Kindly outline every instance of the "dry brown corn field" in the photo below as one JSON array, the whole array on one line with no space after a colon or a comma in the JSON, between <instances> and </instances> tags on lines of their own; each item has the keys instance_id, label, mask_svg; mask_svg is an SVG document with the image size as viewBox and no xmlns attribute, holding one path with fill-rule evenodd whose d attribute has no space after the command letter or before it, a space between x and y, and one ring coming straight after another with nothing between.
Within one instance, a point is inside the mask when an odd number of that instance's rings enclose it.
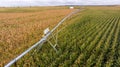
<instances>
[{"instance_id":1,"label":"dry brown corn field","mask_svg":"<svg viewBox=\"0 0 120 67\"><path fill-rule=\"evenodd\" d=\"M53 6L50 10L48 7L45 9L36 11L26 12L18 12L20 11L12 12L7 11L5 12L0 12L0 67L4 65L21 53L27 49L40 39L43 33L43 30L48 27L52 28L63 18L71 12L74 11L69 9L63 8L63 10L61 7L55 7L56 9L53 9L54 8ZM4 9L6 10L9 9L13 10L10 8L0 8L0 11ZM32 8L28 8L26 9L31 9L35 10ZM42 9L40 8L35 8L38 9ZM12 9L16 9L18 8L14 8ZM58 9L56 8L60 8L62 9Z\"/></svg>"}]
</instances>

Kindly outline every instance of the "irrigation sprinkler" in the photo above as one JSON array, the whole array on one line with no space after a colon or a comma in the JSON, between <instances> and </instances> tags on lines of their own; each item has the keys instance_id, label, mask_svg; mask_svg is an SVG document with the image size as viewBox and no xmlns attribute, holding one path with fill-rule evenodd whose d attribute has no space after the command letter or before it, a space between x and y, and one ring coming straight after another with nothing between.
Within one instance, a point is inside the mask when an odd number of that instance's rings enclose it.
<instances>
[{"instance_id":1,"label":"irrigation sprinkler","mask_svg":"<svg viewBox=\"0 0 120 67\"><path fill-rule=\"evenodd\" d=\"M29 48L24 52L14 59L9 62L9 63L4 66L5 67L9 67L13 65L14 64L16 64L16 62L29 52L33 49L37 47L38 46L42 47L43 46L43 42L44 44L47 40L49 43L53 48L56 52L58 52L56 48L57 44L57 35L55 39L54 35L52 34L64 21L72 15L80 11L78 8L77 10L71 13L60 21L50 32L49 28L48 28L44 30L44 34L45 36L31 47ZM50 42L48 38L49 38L50 35L52 35L52 37L56 40L54 41L56 42L54 46L51 42Z\"/></svg>"},{"instance_id":2,"label":"irrigation sprinkler","mask_svg":"<svg viewBox=\"0 0 120 67\"><path fill-rule=\"evenodd\" d=\"M50 40L50 39L45 40L50 44L50 45L56 52L57 54L58 52L57 48L56 50L57 42L57 36L58 32L55 37L55 35L52 34L54 33L51 33L53 40L54 38L55 44L53 44ZM49 33L51 32L49 28L46 28L44 31L44 36L45 36Z\"/></svg>"}]
</instances>

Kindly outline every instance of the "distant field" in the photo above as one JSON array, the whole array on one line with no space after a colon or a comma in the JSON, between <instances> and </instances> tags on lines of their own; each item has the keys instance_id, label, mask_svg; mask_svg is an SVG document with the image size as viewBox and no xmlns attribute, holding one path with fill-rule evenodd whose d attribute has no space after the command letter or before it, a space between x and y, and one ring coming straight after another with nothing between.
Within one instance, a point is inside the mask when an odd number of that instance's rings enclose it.
<instances>
[{"instance_id":1,"label":"distant field","mask_svg":"<svg viewBox=\"0 0 120 67\"><path fill-rule=\"evenodd\" d=\"M58 49L58 53L55 53L55 52L48 42L45 42L42 48L37 47L30 52L21 59L14 65L12 66L14 67L18 66L19 67L120 67L120 6L88 6L84 7L81 7L85 10L74 15L65 21L63 25L58 28L59 33L58 34L58 44L56 48ZM64 17L69 13L73 11L74 10L67 9L68 7L63 8L62 6L63 9L52 9L44 10L36 12L34 12L20 13L22 12L16 13L20 15L17 15L12 12L12 15L8 16L4 15L9 20L7 20L3 18L5 17L0 15L1 16L0 29L0 35L1 39L0 44L0 53L1 57L0 58L3 62L1 62L2 66L13 58L20 54L20 53L24 51L40 39L42 35L43 29L44 29L49 26L51 28L56 25L58 21ZM50 39L52 43L54 43L54 39ZM0 13L3 14L5 13ZM13 18L16 17L18 18Z\"/></svg>"},{"instance_id":2,"label":"distant field","mask_svg":"<svg viewBox=\"0 0 120 67\"><path fill-rule=\"evenodd\" d=\"M2 66L21 53L27 49L35 43L40 40L40 39L43 34L43 30L48 27L50 27L50 29L54 27L60 20L73 11L75 10L71 10L67 7L33 7L29 8L25 7L23 8L0 8L0 67Z\"/></svg>"},{"instance_id":3,"label":"distant field","mask_svg":"<svg viewBox=\"0 0 120 67\"><path fill-rule=\"evenodd\" d=\"M58 10L63 9L68 9L70 7L60 7L58 6L54 7L50 6L52 7L17 7L13 8L15 7L11 8L13 7L8 8L2 7L0 9L0 13L22 13L35 12L43 11L48 10L56 10L60 9Z\"/></svg>"}]
</instances>

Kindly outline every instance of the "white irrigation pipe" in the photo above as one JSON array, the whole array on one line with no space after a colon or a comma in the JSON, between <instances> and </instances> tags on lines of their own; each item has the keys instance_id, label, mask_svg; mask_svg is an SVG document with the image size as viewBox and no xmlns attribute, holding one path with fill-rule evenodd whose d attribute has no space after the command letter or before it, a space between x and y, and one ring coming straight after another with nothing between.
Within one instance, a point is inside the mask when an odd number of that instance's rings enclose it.
<instances>
[{"instance_id":1,"label":"white irrigation pipe","mask_svg":"<svg viewBox=\"0 0 120 67\"><path fill-rule=\"evenodd\" d=\"M27 50L17 57L11 61L6 65L3 67L9 67L15 63L17 62L15 61L18 61L20 59L29 52L33 49L39 45L41 45L42 47L43 44L51 34L53 32L61 25L64 21L72 15L80 11L78 10L75 11L71 13L59 22L57 26L54 27L51 31L52 32L50 32L39 41Z\"/></svg>"}]
</instances>

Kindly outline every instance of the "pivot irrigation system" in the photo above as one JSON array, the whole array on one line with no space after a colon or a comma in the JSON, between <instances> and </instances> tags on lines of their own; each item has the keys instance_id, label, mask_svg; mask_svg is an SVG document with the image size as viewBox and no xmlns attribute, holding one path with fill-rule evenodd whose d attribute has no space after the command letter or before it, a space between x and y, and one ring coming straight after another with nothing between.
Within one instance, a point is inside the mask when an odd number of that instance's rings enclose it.
<instances>
[{"instance_id":1,"label":"pivot irrigation system","mask_svg":"<svg viewBox=\"0 0 120 67\"><path fill-rule=\"evenodd\" d=\"M82 10L83 9L79 10L81 9L78 9L74 11L61 20L50 32L49 28L48 28L44 30L44 36L41 40L36 43L31 47L17 57L12 60L7 64L3 67L9 67L16 63L16 62L29 52L33 49L37 47L37 46L42 47L43 43L47 42L46 41L51 45L53 49L57 52L56 46L57 44L57 36L56 38L55 42L56 40L56 44L54 46L48 39L49 36L54 36L52 34L64 21L68 18L74 14L75 14Z\"/></svg>"}]
</instances>

